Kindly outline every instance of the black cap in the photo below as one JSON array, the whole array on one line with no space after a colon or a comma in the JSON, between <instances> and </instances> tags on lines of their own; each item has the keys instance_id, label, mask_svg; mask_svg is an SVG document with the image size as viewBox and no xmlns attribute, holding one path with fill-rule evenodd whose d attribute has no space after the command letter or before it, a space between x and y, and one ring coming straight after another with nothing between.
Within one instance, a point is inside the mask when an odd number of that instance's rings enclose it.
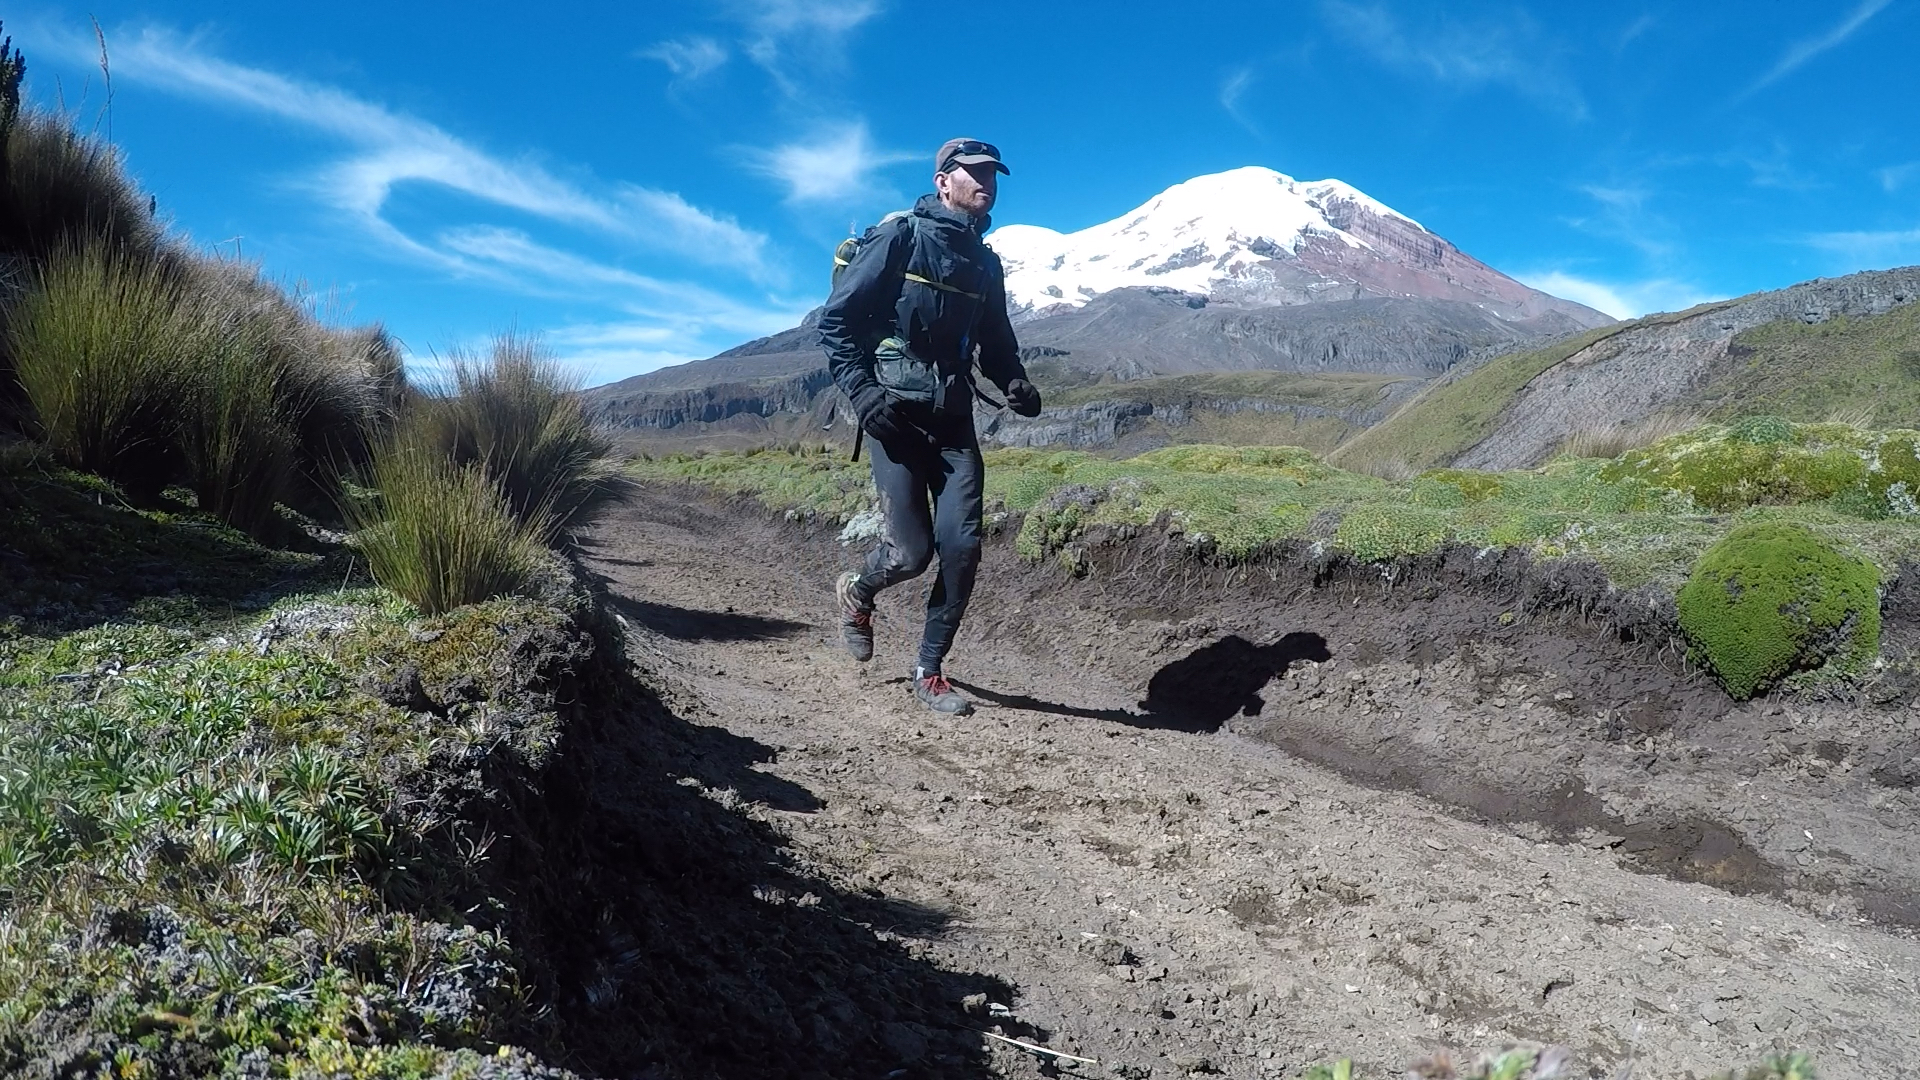
<instances>
[{"instance_id":1,"label":"black cap","mask_svg":"<svg viewBox=\"0 0 1920 1080\"><path fill-rule=\"evenodd\" d=\"M1010 169L1001 161L998 147L980 140L967 138L948 139L941 147L936 156L936 173L946 173L958 166L991 162L999 173L1010 174Z\"/></svg>"}]
</instances>

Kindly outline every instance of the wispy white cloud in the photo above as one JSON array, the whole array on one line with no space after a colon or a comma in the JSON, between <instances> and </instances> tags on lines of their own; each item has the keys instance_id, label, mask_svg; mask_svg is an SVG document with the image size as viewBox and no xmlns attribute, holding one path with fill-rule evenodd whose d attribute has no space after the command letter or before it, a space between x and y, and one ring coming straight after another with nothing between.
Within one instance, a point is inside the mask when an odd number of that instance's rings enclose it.
<instances>
[{"instance_id":1,"label":"wispy white cloud","mask_svg":"<svg viewBox=\"0 0 1920 1080\"><path fill-rule=\"evenodd\" d=\"M1257 79L1257 75L1251 67L1243 66L1230 72L1222 82L1219 91L1219 101L1222 107L1234 121L1257 136L1264 135L1241 108L1241 99Z\"/></svg>"},{"instance_id":2,"label":"wispy white cloud","mask_svg":"<svg viewBox=\"0 0 1920 1080\"><path fill-rule=\"evenodd\" d=\"M769 257L769 238L729 216L697 207L677 193L638 185L565 178L527 156L496 155L429 122L332 87L227 60L213 53L201 38L153 27L109 35L116 78L273 119L340 143L332 159L308 171L298 185L354 225L368 249L437 268L452 277L483 281L528 298L592 302L605 310L627 338L587 342L570 326L553 335L556 348L582 350L564 357L603 380L711 354L743 339L792 326L805 309L763 292L782 279ZM465 196L446 204L472 221L474 204L515 215L551 237L551 242L496 224L399 225L388 209L395 193L407 187ZM641 274L584 254L587 249L619 251L664 250L682 261L718 267L757 286L741 295ZM63 39L48 33L44 47L88 63L98 54L92 37ZM431 354L415 357L431 367Z\"/></svg>"},{"instance_id":3,"label":"wispy white cloud","mask_svg":"<svg viewBox=\"0 0 1920 1080\"><path fill-rule=\"evenodd\" d=\"M875 146L864 120L823 127L813 138L788 143L767 151L754 151L747 154L751 167L784 185L790 203L838 203L856 200L876 193L875 172L887 166L922 158L921 153L886 149Z\"/></svg>"},{"instance_id":4,"label":"wispy white cloud","mask_svg":"<svg viewBox=\"0 0 1920 1080\"><path fill-rule=\"evenodd\" d=\"M445 230L436 238L439 246L498 276L514 280L526 289L577 300L584 296L598 299L620 315L612 320L547 328L546 339L561 360L581 371L591 385L709 356L743 339L767 335L796 324L805 314L806 306L774 302L750 303L698 285L636 273L540 243L522 231L498 227L478 226Z\"/></svg>"},{"instance_id":5,"label":"wispy white cloud","mask_svg":"<svg viewBox=\"0 0 1920 1080\"><path fill-rule=\"evenodd\" d=\"M1875 170L1873 174L1887 193L1894 193L1914 178L1920 178L1920 162L1909 162L1900 165L1890 166Z\"/></svg>"},{"instance_id":6,"label":"wispy white cloud","mask_svg":"<svg viewBox=\"0 0 1920 1080\"><path fill-rule=\"evenodd\" d=\"M1615 51L1623 50L1631 43L1645 34L1657 24L1658 20L1652 14L1643 14L1624 29L1616 40Z\"/></svg>"},{"instance_id":7,"label":"wispy white cloud","mask_svg":"<svg viewBox=\"0 0 1920 1080\"><path fill-rule=\"evenodd\" d=\"M1629 245L1651 259L1666 259L1674 253L1676 244L1669 238L1674 231L1666 221L1647 207L1653 192L1636 183L1585 184L1578 189L1594 200L1598 207L1592 216L1567 217L1568 224L1591 234Z\"/></svg>"},{"instance_id":8,"label":"wispy white cloud","mask_svg":"<svg viewBox=\"0 0 1920 1080\"><path fill-rule=\"evenodd\" d=\"M594 385L706 358L712 350L687 351L676 333L651 322L615 322L568 325L547 330L545 339L562 363L582 373L587 384Z\"/></svg>"},{"instance_id":9,"label":"wispy white cloud","mask_svg":"<svg viewBox=\"0 0 1920 1080\"><path fill-rule=\"evenodd\" d=\"M642 57L659 61L667 67L677 82L693 82L724 65L729 57L728 49L709 37L695 36L683 39L663 41L638 53Z\"/></svg>"},{"instance_id":10,"label":"wispy white cloud","mask_svg":"<svg viewBox=\"0 0 1920 1080\"><path fill-rule=\"evenodd\" d=\"M1579 276L1559 270L1515 274L1516 279L1536 289L1583 304L1619 319L1628 319L1659 311L1678 311L1721 297L1688 282L1670 278L1660 278L1623 282L1607 282Z\"/></svg>"},{"instance_id":11,"label":"wispy white cloud","mask_svg":"<svg viewBox=\"0 0 1920 1080\"><path fill-rule=\"evenodd\" d=\"M1749 95L1781 79L1817 56L1838 46L1850 38L1871 19L1890 4L1892 0L1862 0L1840 22L1822 34L1796 42L1788 48L1772 68L1744 91L1742 97Z\"/></svg>"},{"instance_id":12,"label":"wispy white cloud","mask_svg":"<svg viewBox=\"0 0 1920 1080\"><path fill-rule=\"evenodd\" d=\"M1384 64L1447 84L1471 88L1489 85L1506 85L1545 107L1582 121L1588 113L1584 96L1556 55L1560 51L1523 12L1508 22L1457 23L1442 14L1437 24L1409 29L1385 6L1337 0L1323 0L1322 10L1328 23Z\"/></svg>"},{"instance_id":13,"label":"wispy white cloud","mask_svg":"<svg viewBox=\"0 0 1920 1080\"><path fill-rule=\"evenodd\" d=\"M726 216L698 210L676 194L628 184L600 194L561 179L530 160L503 158L487 153L427 121L393 111L334 88L227 61L206 52L198 39L152 27L113 40L115 75L177 93L263 113L336 138L355 148L345 157L319 170L309 186L326 202L356 218L373 236L412 254L455 266L459 262L427 251L421 241L403 236L383 215L395 188L416 183L441 187L501 207L641 245L664 247L695 261L735 269L758 281L772 276L766 258L767 238Z\"/></svg>"},{"instance_id":14,"label":"wispy white cloud","mask_svg":"<svg viewBox=\"0 0 1920 1080\"><path fill-rule=\"evenodd\" d=\"M1911 229L1874 231L1841 231L1816 234L1807 239L1809 245L1836 258L1836 269L1842 272L1920 263L1920 226Z\"/></svg>"},{"instance_id":15,"label":"wispy white cloud","mask_svg":"<svg viewBox=\"0 0 1920 1080\"><path fill-rule=\"evenodd\" d=\"M767 71L782 91L793 97L802 94L804 80L795 78L789 69L795 55L802 57L809 70L833 70L842 62L845 38L858 27L881 13L884 6L881 0L732 0L727 9L745 31L743 47L747 57Z\"/></svg>"}]
</instances>

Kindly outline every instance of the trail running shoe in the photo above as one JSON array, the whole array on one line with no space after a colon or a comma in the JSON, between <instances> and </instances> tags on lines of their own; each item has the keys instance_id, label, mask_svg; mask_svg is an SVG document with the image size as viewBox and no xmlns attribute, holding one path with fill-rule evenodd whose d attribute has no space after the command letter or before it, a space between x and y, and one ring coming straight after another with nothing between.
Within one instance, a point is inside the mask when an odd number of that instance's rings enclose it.
<instances>
[{"instance_id":1,"label":"trail running shoe","mask_svg":"<svg viewBox=\"0 0 1920 1080\"><path fill-rule=\"evenodd\" d=\"M873 609L871 604L862 605L856 598L854 590L861 576L858 572L849 571L837 578L835 590L841 613L841 631L843 645L855 660L865 662L873 656L874 636L872 625Z\"/></svg>"},{"instance_id":2,"label":"trail running shoe","mask_svg":"<svg viewBox=\"0 0 1920 1080\"><path fill-rule=\"evenodd\" d=\"M916 698L936 712L956 716L969 715L973 710L972 704L952 687L951 683L939 671L929 672L922 668L916 667L913 678L913 690Z\"/></svg>"}]
</instances>

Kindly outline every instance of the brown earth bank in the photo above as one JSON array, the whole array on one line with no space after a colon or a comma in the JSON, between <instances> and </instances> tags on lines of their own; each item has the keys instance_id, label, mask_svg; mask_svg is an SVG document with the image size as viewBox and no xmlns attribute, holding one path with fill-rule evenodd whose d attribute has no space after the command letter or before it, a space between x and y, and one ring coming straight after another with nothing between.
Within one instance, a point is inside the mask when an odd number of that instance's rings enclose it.
<instances>
[{"instance_id":1,"label":"brown earth bank","mask_svg":"<svg viewBox=\"0 0 1920 1080\"><path fill-rule=\"evenodd\" d=\"M1285 563L1226 568L1141 537L1095 549L1087 577L1017 560L1006 533L990 541L979 593L948 671L982 706L972 718L939 719L910 700L906 681L922 593L906 586L882 598L878 660L862 667L837 651L830 575L855 560L828 529L674 489L647 488L587 536L588 559L627 626L651 720L605 727L577 829L625 845L633 862L583 855L572 923L610 927L571 964L593 1027L645 1020L650 1036L604 1037L595 1072L623 1072L642 1042L651 1075L1032 1076L1047 1061L983 1038L991 1030L1099 1061L1085 1075L1291 1077L1311 1061L1349 1054L1383 1077L1438 1047L1492 1048L1511 1039L1567 1042L1596 1076L1702 1076L1789 1046L1814 1051L1827 1077L1920 1077L1915 885L1914 709L1782 698L1735 707L1676 658L1570 609L1530 602L1526 575L1433 564L1398 577Z\"/></svg>"}]
</instances>

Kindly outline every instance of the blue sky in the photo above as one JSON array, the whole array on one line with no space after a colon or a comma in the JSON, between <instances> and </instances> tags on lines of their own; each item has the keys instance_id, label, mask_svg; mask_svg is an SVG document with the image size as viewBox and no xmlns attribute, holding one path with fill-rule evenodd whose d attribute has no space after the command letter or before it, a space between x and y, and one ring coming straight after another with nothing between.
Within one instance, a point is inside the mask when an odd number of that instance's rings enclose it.
<instances>
[{"instance_id":1,"label":"blue sky","mask_svg":"<svg viewBox=\"0 0 1920 1080\"><path fill-rule=\"evenodd\" d=\"M998 141L1012 167L995 218L1071 230L1113 218L1184 178L1248 164L1354 184L1504 272L1624 316L1861 269L1920 262L1920 0L1706 3L1133 2L924 4L893 0L643 0L642 4L238 3L96 0L87 7L11 3L4 27L28 56L30 95L113 137L171 222L201 244L238 252L326 297L350 321L384 321L423 360L508 328L538 332L597 383L701 356L791 324L823 295L836 240L929 187L931 149L960 133ZM105 33L113 93L107 105L89 11Z\"/></svg>"}]
</instances>

